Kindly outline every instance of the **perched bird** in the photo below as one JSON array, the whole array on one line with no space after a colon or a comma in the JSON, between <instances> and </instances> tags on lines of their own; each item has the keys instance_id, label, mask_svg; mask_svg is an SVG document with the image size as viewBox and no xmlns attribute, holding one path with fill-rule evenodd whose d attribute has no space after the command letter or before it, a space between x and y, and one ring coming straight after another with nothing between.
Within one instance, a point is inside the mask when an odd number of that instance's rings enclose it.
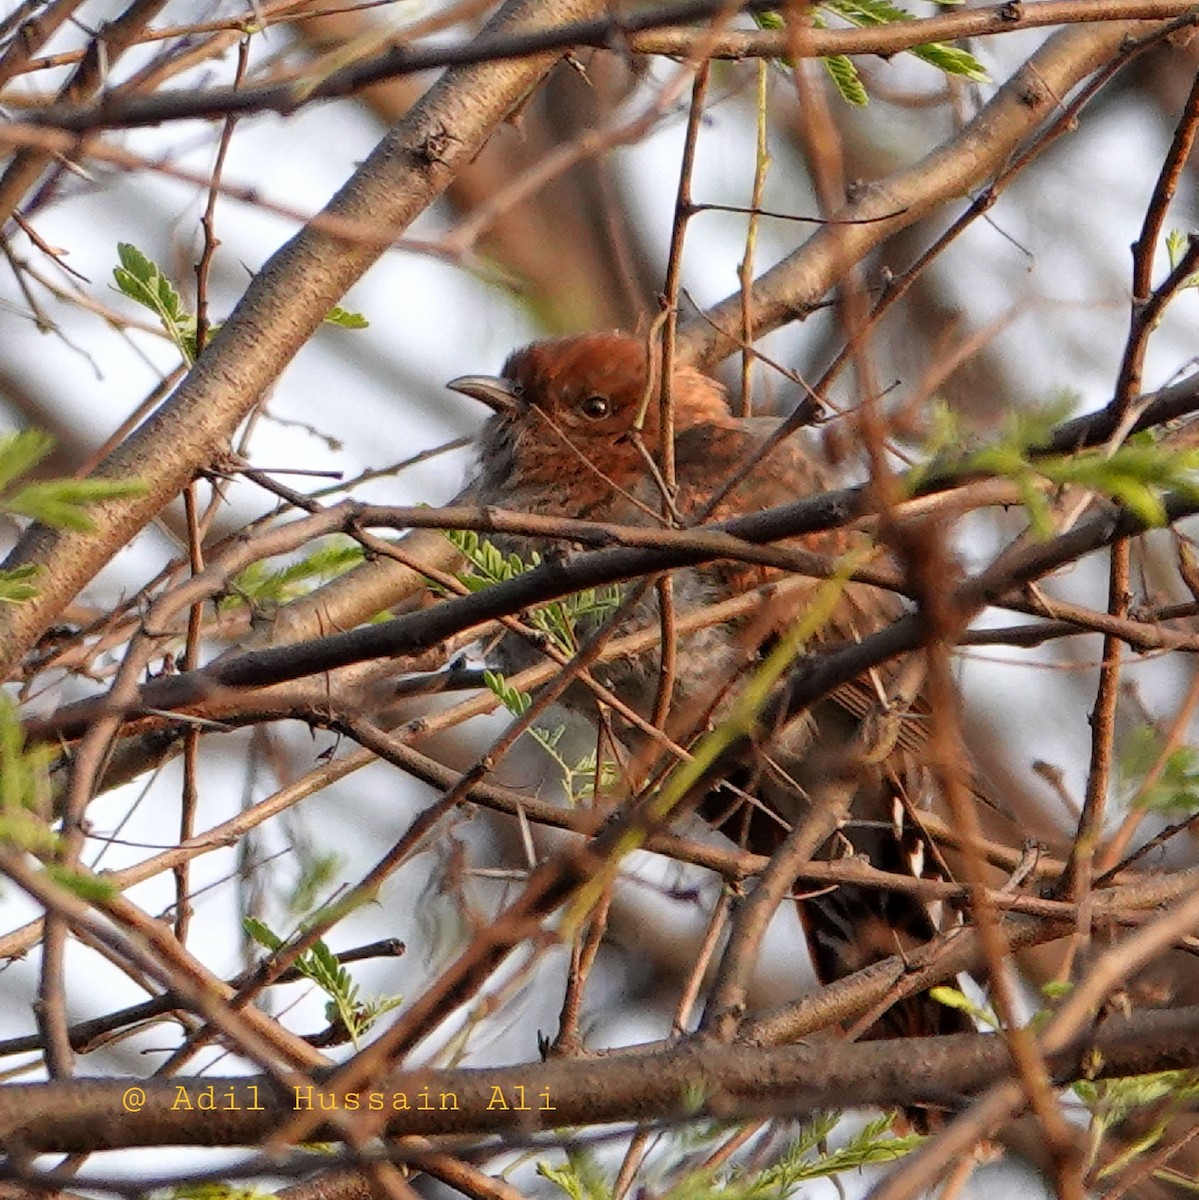
<instances>
[{"instance_id":1,"label":"perched bird","mask_svg":"<svg viewBox=\"0 0 1199 1200\"><path fill-rule=\"evenodd\" d=\"M673 382L676 488L664 517L664 489L652 465L662 448L657 396L649 394L650 364L644 342L633 337L606 334L569 337L531 345L509 357L500 377L473 376L452 380L449 387L486 403L495 412L479 436L479 474L471 493L479 502L527 512L650 527L691 522L777 428L776 418L734 418L720 383L687 366L675 367ZM714 507L709 519L719 521L822 491L827 484L818 462L792 437L777 447ZM712 695L713 685L740 661L735 631L726 626L703 630L680 639L675 685L675 706L681 709L693 698ZM724 560L674 574L675 602L683 612L746 592L778 574L760 566ZM648 716L657 683L658 655L648 654L630 663L611 665L597 673L629 704ZM852 588L833 621L840 639L856 634L865 607L865 628L878 626L872 610L881 602L890 610L894 599L873 589ZM511 637L501 646L501 659L509 670L535 661L535 654ZM845 534L836 531L805 538L807 547L834 555L847 548ZM525 553L537 547L526 539L497 538L499 545ZM649 623L653 601L647 601L637 624ZM580 634L590 635L593 626L584 621Z\"/></svg>"},{"instance_id":2,"label":"perched bird","mask_svg":"<svg viewBox=\"0 0 1199 1200\"><path fill-rule=\"evenodd\" d=\"M479 440L479 472L471 492L477 502L525 512L651 527L690 523L700 516L716 521L803 498L827 488L826 473L810 448L795 437L784 439L724 495L726 485L779 426L778 419L735 417L720 383L688 366L673 367L675 489L669 497L655 466L662 449L655 362L642 339L617 334L588 334L536 343L511 354L498 377L466 375L447 386L492 408ZM758 763L737 772L740 789L715 788L700 807L708 819L754 851L770 854L787 830L835 791L850 793L822 856L861 854L883 870L904 870L911 858L910 835L897 833L896 814L916 809L926 783L916 737L887 732L893 697L898 671L850 682L771 736ZM925 940L936 932L927 910L911 897L845 886L798 902L818 972L827 982ZM798 614L821 583L815 580L781 612L764 599L762 616L679 636L673 698L678 712L721 710L716 699L744 668L748 653ZM672 578L676 610L683 615L757 587L779 573L770 568L726 560L677 570ZM844 588L818 636L821 646L844 644L880 628L903 612L896 595L854 582ZM659 654L649 652L631 661L606 664L594 674L627 704L648 716L657 690ZM898 1003L872 1032L873 1036L958 1031L966 1026L961 1015L921 995ZM510 633L500 644L497 657L507 671L529 664L538 651ZM835 557L850 547L850 534L834 531L796 539L797 544ZM620 635L659 620L652 590L615 632ZM566 695L573 708L592 703L580 688ZM532 542L509 538L500 547L527 552ZM588 636L603 617L579 631Z\"/></svg>"}]
</instances>

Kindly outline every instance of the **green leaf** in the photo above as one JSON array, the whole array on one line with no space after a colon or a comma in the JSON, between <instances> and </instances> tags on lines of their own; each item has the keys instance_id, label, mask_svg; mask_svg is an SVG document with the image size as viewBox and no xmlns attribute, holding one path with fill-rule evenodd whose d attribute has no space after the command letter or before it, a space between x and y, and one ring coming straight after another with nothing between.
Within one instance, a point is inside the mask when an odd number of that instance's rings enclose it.
<instances>
[{"instance_id":1,"label":"green leaf","mask_svg":"<svg viewBox=\"0 0 1199 1200\"><path fill-rule=\"evenodd\" d=\"M1176 817L1186 816L1199 810L1199 748L1188 745L1178 746L1168 754L1152 781L1146 786L1146 778L1158 762L1165 748L1165 737L1152 724L1144 723L1136 726L1123 738L1117 763L1118 791L1126 804Z\"/></svg>"},{"instance_id":2,"label":"green leaf","mask_svg":"<svg viewBox=\"0 0 1199 1200\"><path fill-rule=\"evenodd\" d=\"M27 747L17 704L5 693L0 691L0 826L0 836L20 848L42 852L51 852L58 843L58 838L46 825L41 814L51 811L49 768L57 753L55 747L48 745Z\"/></svg>"},{"instance_id":3,"label":"green leaf","mask_svg":"<svg viewBox=\"0 0 1199 1200\"><path fill-rule=\"evenodd\" d=\"M950 986L940 985L930 989L929 994L935 1001L949 1008L964 1012L972 1018L994 1029L999 1029L999 1021L993 1013L980 1007L960 990Z\"/></svg>"},{"instance_id":4,"label":"green leaf","mask_svg":"<svg viewBox=\"0 0 1199 1200\"><path fill-rule=\"evenodd\" d=\"M1045 417L1049 409L1021 416L1008 423L1004 436L995 444L970 453L957 464L933 464L928 470L987 474L1008 478L1016 484L1038 537L1050 533L1050 509L1043 492L1046 483L1056 486L1073 485L1087 488L1120 502L1149 527L1161 526L1168 519L1163 496L1172 491L1199 498L1199 450L1173 450L1150 439L1134 438L1110 454L1100 449L1068 455L1046 455L1033 452L1046 441Z\"/></svg>"},{"instance_id":5,"label":"green leaf","mask_svg":"<svg viewBox=\"0 0 1199 1200\"><path fill-rule=\"evenodd\" d=\"M86 506L108 499L142 494L146 488L140 480L58 479L29 483L12 490L14 484L45 458L53 444L53 438L39 430L25 430L0 437L0 511L41 521L54 527L87 530L93 528ZM35 572L35 568L24 567L0 573L0 600L18 601L36 594L30 582Z\"/></svg>"},{"instance_id":6,"label":"green leaf","mask_svg":"<svg viewBox=\"0 0 1199 1200\"><path fill-rule=\"evenodd\" d=\"M15 479L28 472L48 455L54 446L53 436L38 429L26 429L17 432L0 435L0 491L6 489Z\"/></svg>"},{"instance_id":7,"label":"green leaf","mask_svg":"<svg viewBox=\"0 0 1199 1200\"><path fill-rule=\"evenodd\" d=\"M117 248L120 264L113 272L118 289L126 296L147 309L157 317L164 330L179 349L186 363L190 366L196 359L196 319L184 306L180 295L157 265L136 247L128 243L119 243Z\"/></svg>"},{"instance_id":8,"label":"green leaf","mask_svg":"<svg viewBox=\"0 0 1199 1200\"><path fill-rule=\"evenodd\" d=\"M168 1193L174 1200L261 1200L269 1200L270 1192L253 1188L235 1186L221 1181L199 1181L177 1186Z\"/></svg>"},{"instance_id":9,"label":"green leaf","mask_svg":"<svg viewBox=\"0 0 1199 1200\"><path fill-rule=\"evenodd\" d=\"M537 1173L562 1191L569 1200L611 1200L612 1189L605 1178L598 1160L589 1150L574 1148L567 1151L567 1162L559 1168L543 1161L537 1163Z\"/></svg>"},{"instance_id":10,"label":"green leaf","mask_svg":"<svg viewBox=\"0 0 1199 1200\"><path fill-rule=\"evenodd\" d=\"M56 884L80 899L92 903L104 903L119 894L119 888L112 882L86 871L66 868L50 862L45 868L47 876L53 880Z\"/></svg>"},{"instance_id":11,"label":"green leaf","mask_svg":"<svg viewBox=\"0 0 1199 1200\"><path fill-rule=\"evenodd\" d=\"M186 314L179 294L157 265L134 245L120 242L117 247L120 266L114 268L114 278L122 293L146 307L165 321L177 321Z\"/></svg>"},{"instance_id":12,"label":"green leaf","mask_svg":"<svg viewBox=\"0 0 1199 1200\"><path fill-rule=\"evenodd\" d=\"M847 20L862 26L868 25L876 26L915 20L913 14L888 0L827 0L825 7L837 12Z\"/></svg>"},{"instance_id":13,"label":"green leaf","mask_svg":"<svg viewBox=\"0 0 1199 1200\"><path fill-rule=\"evenodd\" d=\"M1180 230L1170 230L1166 236L1166 248L1171 269L1176 269L1189 245L1189 237Z\"/></svg>"},{"instance_id":14,"label":"green leaf","mask_svg":"<svg viewBox=\"0 0 1199 1200\"><path fill-rule=\"evenodd\" d=\"M947 74L962 77L977 83L991 83L991 77L976 57L967 50L944 43L935 42L913 47L910 52L919 59L926 62Z\"/></svg>"},{"instance_id":15,"label":"green leaf","mask_svg":"<svg viewBox=\"0 0 1199 1200\"><path fill-rule=\"evenodd\" d=\"M295 970L327 995L326 1017L330 1025L340 1025L356 1046L378 1017L403 1002L399 997L373 998L364 1002L359 999L359 987L322 938L294 961ZM287 943L258 918L245 917L242 926L252 939L273 953L278 953Z\"/></svg>"},{"instance_id":16,"label":"green leaf","mask_svg":"<svg viewBox=\"0 0 1199 1200\"><path fill-rule=\"evenodd\" d=\"M228 608L247 601L262 607L274 607L290 601L343 574L361 562L364 555L362 546L338 535L327 544L319 546L301 559L279 568L272 568L261 562L252 564L235 577L230 586L231 594L222 601L222 607Z\"/></svg>"},{"instance_id":17,"label":"green leaf","mask_svg":"<svg viewBox=\"0 0 1199 1200\"><path fill-rule=\"evenodd\" d=\"M483 676L485 685L501 702L507 710L517 717L522 716L531 705L532 699L530 695L511 686L500 672L485 670Z\"/></svg>"},{"instance_id":18,"label":"green leaf","mask_svg":"<svg viewBox=\"0 0 1199 1200\"><path fill-rule=\"evenodd\" d=\"M1138 1109L1168 1099L1177 1104L1184 1104L1199 1095L1199 1075L1195 1071L1174 1070L1149 1074L1089 1082L1081 1089L1076 1085L1076 1093L1081 1095L1106 1127L1114 1126Z\"/></svg>"},{"instance_id":19,"label":"green leaf","mask_svg":"<svg viewBox=\"0 0 1199 1200\"><path fill-rule=\"evenodd\" d=\"M287 911L297 915L309 913L317 904L319 895L331 887L343 865L343 858L334 852L316 853L306 852L304 848L297 846L296 852L302 862L302 869L286 900Z\"/></svg>"},{"instance_id":20,"label":"green leaf","mask_svg":"<svg viewBox=\"0 0 1199 1200\"><path fill-rule=\"evenodd\" d=\"M860 107L868 105L868 95L856 67L850 58L844 54L822 57L821 62L843 99L849 104Z\"/></svg>"},{"instance_id":21,"label":"green leaf","mask_svg":"<svg viewBox=\"0 0 1199 1200\"><path fill-rule=\"evenodd\" d=\"M1184 233L1179 230L1171 230L1166 236L1166 247L1170 264L1172 270L1176 268L1196 235ZM1180 290L1199 288L1199 271L1188 276L1180 286Z\"/></svg>"},{"instance_id":22,"label":"green leaf","mask_svg":"<svg viewBox=\"0 0 1199 1200\"><path fill-rule=\"evenodd\" d=\"M145 494L146 486L141 480L61 479L26 485L11 496L0 501L0 507L10 512L20 514L54 527L87 532L95 526L86 510L88 505L107 500L125 498Z\"/></svg>"},{"instance_id":23,"label":"green leaf","mask_svg":"<svg viewBox=\"0 0 1199 1200\"><path fill-rule=\"evenodd\" d=\"M42 570L41 565L31 563L8 569L0 570L0 602L17 603L23 602L37 595L39 589L31 582Z\"/></svg>"},{"instance_id":24,"label":"green leaf","mask_svg":"<svg viewBox=\"0 0 1199 1200\"><path fill-rule=\"evenodd\" d=\"M347 329L364 329L369 327L369 321L363 314L347 310L339 306L335 306L325 315L324 322Z\"/></svg>"},{"instance_id":25,"label":"green leaf","mask_svg":"<svg viewBox=\"0 0 1199 1200\"><path fill-rule=\"evenodd\" d=\"M948 74L961 76L980 83L990 82L990 77L977 58L966 50L940 42L931 42L912 47L908 52ZM887 0L826 0L824 7L837 13L851 23L860 27L870 27L898 23L910 22L915 19L911 13Z\"/></svg>"},{"instance_id":26,"label":"green leaf","mask_svg":"<svg viewBox=\"0 0 1199 1200\"><path fill-rule=\"evenodd\" d=\"M284 940L277 935L263 922L257 918L248 916L243 918L242 924L245 931L252 940L273 953L277 953L284 945Z\"/></svg>"}]
</instances>

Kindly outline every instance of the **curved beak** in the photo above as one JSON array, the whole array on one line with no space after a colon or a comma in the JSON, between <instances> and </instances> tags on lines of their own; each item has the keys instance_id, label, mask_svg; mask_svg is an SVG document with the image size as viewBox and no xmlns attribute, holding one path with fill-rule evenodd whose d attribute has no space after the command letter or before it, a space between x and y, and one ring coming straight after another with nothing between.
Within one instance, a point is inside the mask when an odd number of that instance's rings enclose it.
<instances>
[{"instance_id":1,"label":"curved beak","mask_svg":"<svg viewBox=\"0 0 1199 1200\"><path fill-rule=\"evenodd\" d=\"M524 406L513 384L504 378L492 376L469 375L456 378L446 384L447 388L482 402L499 415L512 415L522 410Z\"/></svg>"}]
</instances>

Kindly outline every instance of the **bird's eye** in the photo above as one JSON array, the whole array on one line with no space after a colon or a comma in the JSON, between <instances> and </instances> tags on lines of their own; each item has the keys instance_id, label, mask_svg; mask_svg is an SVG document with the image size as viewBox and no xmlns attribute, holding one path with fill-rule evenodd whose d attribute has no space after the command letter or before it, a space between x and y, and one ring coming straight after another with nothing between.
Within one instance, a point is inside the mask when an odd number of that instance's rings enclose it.
<instances>
[{"instance_id":1,"label":"bird's eye","mask_svg":"<svg viewBox=\"0 0 1199 1200\"><path fill-rule=\"evenodd\" d=\"M579 407L581 412L590 419L595 420L603 419L611 413L611 403L605 396L594 394L583 399Z\"/></svg>"}]
</instances>

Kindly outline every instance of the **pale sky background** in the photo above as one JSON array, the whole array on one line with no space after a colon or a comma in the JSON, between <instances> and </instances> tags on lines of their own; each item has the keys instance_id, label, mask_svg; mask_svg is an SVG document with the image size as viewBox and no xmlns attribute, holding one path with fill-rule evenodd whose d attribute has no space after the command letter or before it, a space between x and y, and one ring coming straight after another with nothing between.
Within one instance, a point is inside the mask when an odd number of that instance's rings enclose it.
<instances>
[{"instance_id":1,"label":"pale sky background","mask_svg":"<svg viewBox=\"0 0 1199 1200\"><path fill-rule=\"evenodd\" d=\"M1169 134L1145 100L1126 91L1090 111L1047 161L1034 166L937 267L974 330L1018 312L994 338L1011 377L1042 398L1069 388L1084 412L1107 401L1126 332L1129 252ZM342 302L372 322L363 333L327 327L305 348L278 385L250 446L253 464L341 470L347 478L474 431L483 416L471 402L441 386L454 375L496 370L510 349L539 335L532 316L513 296L437 259L397 247ZM171 343L144 333L120 337L100 318L72 306L45 302L63 335L38 333L9 271L0 272L0 340L8 366L90 445L102 441L177 360ZM37 215L36 229L88 279L87 294L119 311L135 314L111 283L118 242L132 242L189 288L203 189L146 171L130 174L95 165L92 181L70 180L59 201ZM303 213L316 211L370 150L382 131L364 109L344 102L239 123L224 177ZM1070 791L1081 796L1089 740L1075 676L1031 667L1052 653L1003 650L963 658L961 673L970 711L996 723L1023 770L1040 758L1062 767ZM264 857L300 836L345 856L339 879L352 882L396 837L431 795L387 767L373 767L304 802L283 824L273 821L257 844ZM392 933L410 944L406 959L354 967L365 993L414 993L453 950L460 932L453 909L426 886L443 843L387 883L377 903L341 922L332 941L342 947ZM141 795L145 781L98 799L88 813L95 831L108 834L135 809L101 865L136 861L175 836L180 767L175 762ZM683 123L676 119L639 146L612 155L619 182L637 204L644 239L664 257L672 215ZM295 222L228 198L219 206L213 316L227 312L253 273L295 229ZM740 102L717 104L703 128L694 191L700 199L745 203L752 167L752 114ZM233 851L207 855L193 864L194 886L219 885L196 898L197 920L218 933L195 939L211 969L228 977L240 970ZM684 286L704 305L732 292L743 247L744 219L709 213L691 223ZM604 999L588 1027L599 1045L662 1036L663 1015L621 1000L646 991L638 953L605 953ZM480 1064L535 1058L535 1037L555 1030L560 989L552 982L524 997L531 1015L516 1028L495 1023L476 1035L470 1062ZM444 503L470 471L470 454L460 450L356 490L358 498L394 503ZM205 754L199 829L226 818L241 806L247 788L240 756L248 733L212 739ZM122 134L122 145L202 174L212 167L212 130L198 123ZM177 547L163 530L153 527L136 540L87 592L95 602L139 587ZM1152 345L1146 384L1157 386L1188 366L1194 353L1194 293L1177 302ZM864 137L885 129L896 164L910 162L930 145L928 115L876 103L860 120ZM88 992L69 996L73 1017L91 1016L142 998L115 970L75 947ZM36 953L0 972L0 1035L29 1030L39 962ZM174 1030L151 1031L79 1061L81 1072L143 1074L153 1067ZM653 886L630 885L623 902L644 909L643 921L702 932L697 906L660 897L661 869ZM771 941L762 996L778 998L798 985L788 915ZM1169 712L1181 678L1176 667L1133 660L1128 670L1150 707ZM765 205L804 210L791 154L779 138ZM1001 82L1042 35L1028 34L973 46ZM1055 584L1061 594L1102 604L1106 573L1097 558ZM282 738L297 774L310 767L335 738L294 728ZM939 77L921 64L897 61L868 68L890 87L936 87ZM88 1171L176 1169L183 1157L173 1150L92 1161ZM766 222L757 256L761 268L793 248L803 235L788 224ZM271 507L258 489L242 483L230 490L229 528ZM978 566L997 545L993 531L974 521L960 547L966 566ZM815 335L813 322L772 336L770 352L798 360ZM193 3L171 5L161 23L243 10L241 3ZM31 906L10 886L0 896L0 924L9 929L34 915ZM286 1020L297 1031L322 1027L322 1000L310 993ZM410 230L413 239L434 240L447 229L448 213L436 205ZM165 876L131 894L152 913L171 903ZM1187 180L1171 225L1194 226L1193 192ZM993 1194L1032 1195L1031 1184L995 1181ZM232 53L203 75L223 84L232 75ZM485 847L485 833L463 821L453 835ZM291 1005L305 990L292 986L272 991L274 1003ZM396 6L405 22L428 10L414 3ZM519 780L535 769L527 755L511 769ZM50 49L78 43L78 31L66 31ZM1076 654L1089 662L1099 649L1089 638ZM89 20L121 6L85 5ZM987 1195L985 1173L971 1184L973 1195ZM241 1157L196 1155L207 1166ZM336 452L306 426L343 443ZM277 51L286 35L276 29L266 43ZM37 259L21 236L17 252ZM562 970L552 955L541 971ZM803 1195L833 1195L815 1185ZM654 65L651 82L671 68Z\"/></svg>"}]
</instances>

